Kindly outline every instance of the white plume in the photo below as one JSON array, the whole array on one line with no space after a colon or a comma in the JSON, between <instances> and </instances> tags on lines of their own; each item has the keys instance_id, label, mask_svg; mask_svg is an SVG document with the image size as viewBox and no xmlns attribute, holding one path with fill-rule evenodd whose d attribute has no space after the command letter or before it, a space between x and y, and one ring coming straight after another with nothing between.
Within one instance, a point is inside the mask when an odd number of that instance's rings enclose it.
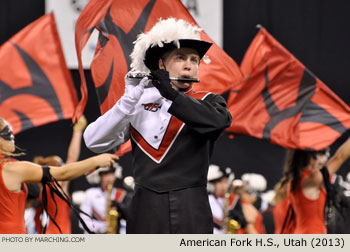
<instances>
[{"instance_id":1,"label":"white plume","mask_svg":"<svg viewBox=\"0 0 350 252\"><path fill-rule=\"evenodd\" d=\"M245 173L247 174L243 174L241 178L244 183L248 185L248 189L261 192L266 190L267 184L265 177L260 174L254 173Z\"/></svg>"},{"instance_id":2,"label":"white plume","mask_svg":"<svg viewBox=\"0 0 350 252\"><path fill-rule=\"evenodd\" d=\"M214 164L210 164L209 166L207 178L209 182L215 180L224 176L224 174L221 170L220 167Z\"/></svg>"},{"instance_id":3,"label":"white plume","mask_svg":"<svg viewBox=\"0 0 350 252\"><path fill-rule=\"evenodd\" d=\"M80 206L84 201L86 196L85 191L80 190L78 191L74 191L72 195L72 202L76 205Z\"/></svg>"},{"instance_id":4,"label":"white plume","mask_svg":"<svg viewBox=\"0 0 350 252\"><path fill-rule=\"evenodd\" d=\"M130 66L133 71L140 71L148 73L151 71L145 66L144 61L145 55L148 48L156 46L163 47L164 43L168 43L173 42L176 47L180 49L179 39L191 39L200 40L200 32L203 30L199 27L191 24L181 19L177 20L174 18L170 18L163 20L161 19L155 24L151 30L146 33L141 33L134 42L134 48L130 56L131 56L132 61Z\"/></svg>"},{"instance_id":5,"label":"white plume","mask_svg":"<svg viewBox=\"0 0 350 252\"><path fill-rule=\"evenodd\" d=\"M262 200L270 204L270 205L274 205L275 190L274 192L274 190L270 190L266 192L261 194L261 196Z\"/></svg>"}]
</instances>

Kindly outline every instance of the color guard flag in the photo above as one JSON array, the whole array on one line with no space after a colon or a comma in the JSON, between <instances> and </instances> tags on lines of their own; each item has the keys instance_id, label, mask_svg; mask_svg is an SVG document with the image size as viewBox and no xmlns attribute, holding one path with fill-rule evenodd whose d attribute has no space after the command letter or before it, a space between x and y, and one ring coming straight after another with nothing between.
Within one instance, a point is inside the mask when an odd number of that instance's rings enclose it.
<instances>
[{"instance_id":1,"label":"color guard flag","mask_svg":"<svg viewBox=\"0 0 350 252\"><path fill-rule=\"evenodd\" d=\"M15 134L30 128L53 122L58 120L72 118L77 102L77 97L73 82L69 71L66 66L53 14L52 13L43 16L27 26L11 38L0 47L0 116L9 121L13 128Z\"/></svg>"},{"instance_id":2,"label":"color guard flag","mask_svg":"<svg viewBox=\"0 0 350 252\"><path fill-rule=\"evenodd\" d=\"M280 145L286 148L320 150L329 146L350 127L350 108L325 85L263 28L261 28L248 49L242 61L241 68L246 77L243 81L238 93L232 93L228 101L228 106L233 118L233 122L227 131L235 133L247 134L262 139L266 139L272 143Z\"/></svg>"}]
</instances>

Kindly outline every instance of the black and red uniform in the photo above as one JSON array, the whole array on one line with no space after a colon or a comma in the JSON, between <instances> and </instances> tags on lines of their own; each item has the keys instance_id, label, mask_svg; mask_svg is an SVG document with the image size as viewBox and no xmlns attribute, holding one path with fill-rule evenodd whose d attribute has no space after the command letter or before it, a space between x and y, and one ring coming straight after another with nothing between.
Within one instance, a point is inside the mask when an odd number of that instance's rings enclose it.
<instances>
[{"instance_id":1,"label":"black and red uniform","mask_svg":"<svg viewBox=\"0 0 350 252\"><path fill-rule=\"evenodd\" d=\"M231 116L226 107L225 100L219 95L206 92L195 92L191 90L179 93L173 101L168 100L161 96L157 89L153 87L145 89L144 93L131 114L126 114L118 107L118 103L93 123L89 125L84 134L84 138L88 148L96 152L103 152L123 143L131 136L132 142L132 163L136 187L127 220L127 233L213 233L213 221L206 189L209 161L215 141L222 131L231 124Z\"/></svg>"}]
</instances>

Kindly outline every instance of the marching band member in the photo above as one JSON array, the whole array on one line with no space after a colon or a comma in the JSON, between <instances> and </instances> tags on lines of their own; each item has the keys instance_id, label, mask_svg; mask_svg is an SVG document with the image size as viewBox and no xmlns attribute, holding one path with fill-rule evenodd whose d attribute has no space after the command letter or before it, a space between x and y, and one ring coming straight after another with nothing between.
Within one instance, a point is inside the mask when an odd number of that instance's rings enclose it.
<instances>
[{"instance_id":1,"label":"marching band member","mask_svg":"<svg viewBox=\"0 0 350 252\"><path fill-rule=\"evenodd\" d=\"M133 72L126 75L125 82L125 93L117 103L108 111L88 126L84 133L84 139L88 148L95 152L105 152L125 142L131 137L132 143L132 155L135 184L135 191L128 216L127 227L127 233L213 233L213 222L206 189L208 166L214 143L221 132L231 124L231 115L227 109L225 100L219 95L206 92L193 92L192 83L196 81L201 59L210 47L212 43L200 40L201 29L183 20L170 18L156 23L150 31L139 35L131 55L132 61L131 65ZM146 78L140 79L134 78L140 71L145 73Z\"/></svg>"}]
</instances>

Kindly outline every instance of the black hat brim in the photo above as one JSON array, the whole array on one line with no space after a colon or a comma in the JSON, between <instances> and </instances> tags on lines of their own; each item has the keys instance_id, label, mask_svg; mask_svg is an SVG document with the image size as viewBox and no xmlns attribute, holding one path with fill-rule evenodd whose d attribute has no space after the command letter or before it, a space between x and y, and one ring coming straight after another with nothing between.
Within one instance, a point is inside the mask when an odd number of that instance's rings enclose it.
<instances>
[{"instance_id":1,"label":"black hat brim","mask_svg":"<svg viewBox=\"0 0 350 252\"><path fill-rule=\"evenodd\" d=\"M115 173L116 168L112 167L110 167L109 170L105 170L101 171L98 172L98 175L102 176L102 175L110 173Z\"/></svg>"},{"instance_id":2,"label":"black hat brim","mask_svg":"<svg viewBox=\"0 0 350 252\"><path fill-rule=\"evenodd\" d=\"M155 70L158 69L158 62L160 58L165 53L170 50L177 49L177 46L172 42L168 43L164 43L164 47L154 46L149 48L146 52L144 62L147 67L151 70ZM209 49L211 47L212 43L206 41L190 39L181 39L179 40L180 48L190 48L196 50L200 58L202 58Z\"/></svg>"}]
</instances>

